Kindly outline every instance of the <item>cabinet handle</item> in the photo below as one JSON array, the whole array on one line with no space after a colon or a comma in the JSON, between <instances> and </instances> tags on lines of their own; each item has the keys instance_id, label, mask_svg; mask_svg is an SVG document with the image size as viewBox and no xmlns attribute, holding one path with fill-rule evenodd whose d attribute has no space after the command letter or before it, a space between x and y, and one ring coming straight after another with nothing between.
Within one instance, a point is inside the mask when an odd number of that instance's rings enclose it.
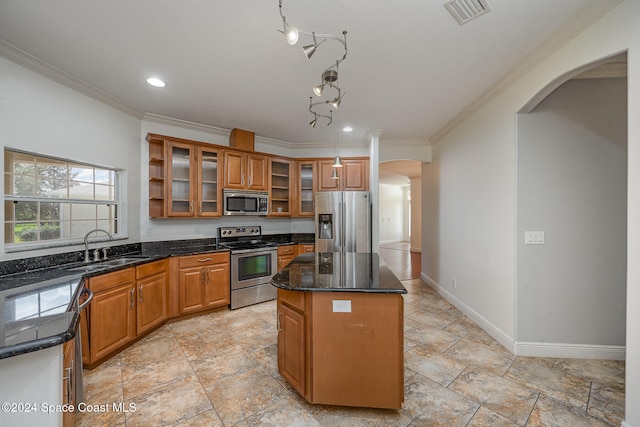
<instances>
[{"instance_id":1,"label":"cabinet handle","mask_svg":"<svg viewBox=\"0 0 640 427\"><path fill-rule=\"evenodd\" d=\"M198 262L206 262L214 260L211 258L206 258L204 259L199 259Z\"/></svg>"},{"instance_id":2,"label":"cabinet handle","mask_svg":"<svg viewBox=\"0 0 640 427\"><path fill-rule=\"evenodd\" d=\"M65 370L67 374L62 380L66 380L66 402L68 403L72 403L72 398L73 386L72 382L73 378L72 371L73 373L73 365L74 361L72 358L71 362L71 366L67 368L65 368Z\"/></svg>"},{"instance_id":3,"label":"cabinet handle","mask_svg":"<svg viewBox=\"0 0 640 427\"><path fill-rule=\"evenodd\" d=\"M249 175L249 188L252 184L252 175Z\"/></svg>"},{"instance_id":4,"label":"cabinet handle","mask_svg":"<svg viewBox=\"0 0 640 427\"><path fill-rule=\"evenodd\" d=\"M135 299L134 295L135 291L135 287L131 289L130 294L130 308L132 309L134 307L135 303Z\"/></svg>"},{"instance_id":5,"label":"cabinet handle","mask_svg":"<svg viewBox=\"0 0 640 427\"><path fill-rule=\"evenodd\" d=\"M82 311L91 301L92 300L94 295L92 291L85 287L81 293L81 295L85 294L89 294L86 300L81 304L80 304L78 308L78 312Z\"/></svg>"},{"instance_id":6,"label":"cabinet handle","mask_svg":"<svg viewBox=\"0 0 640 427\"><path fill-rule=\"evenodd\" d=\"M199 215L202 214L202 201L200 201L199 204L199 211L198 213Z\"/></svg>"},{"instance_id":7,"label":"cabinet handle","mask_svg":"<svg viewBox=\"0 0 640 427\"><path fill-rule=\"evenodd\" d=\"M277 320L277 332L280 333L278 332L282 331L281 324L281 318L282 312L279 311L278 313Z\"/></svg>"},{"instance_id":8,"label":"cabinet handle","mask_svg":"<svg viewBox=\"0 0 640 427\"><path fill-rule=\"evenodd\" d=\"M142 303L143 301L143 285L142 283L139 287L139 302Z\"/></svg>"},{"instance_id":9,"label":"cabinet handle","mask_svg":"<svg viewBox=\"0 0 640 427\"><path fill-rule=\"evenodd\" d=\"M190 202L190 213L193 214L194 210L193 201L192 199Z\"/></svg>"},{"instance_id":10,"label":"cabinet handle","mask_svg":"<svg viewBox=\"0 0 640 427\"><path fill-rule=\"evenodd\" d=\"M245 177L243 174L241 177L241 184L244 188L245 179Z\"/></svg>"}]
</instances>

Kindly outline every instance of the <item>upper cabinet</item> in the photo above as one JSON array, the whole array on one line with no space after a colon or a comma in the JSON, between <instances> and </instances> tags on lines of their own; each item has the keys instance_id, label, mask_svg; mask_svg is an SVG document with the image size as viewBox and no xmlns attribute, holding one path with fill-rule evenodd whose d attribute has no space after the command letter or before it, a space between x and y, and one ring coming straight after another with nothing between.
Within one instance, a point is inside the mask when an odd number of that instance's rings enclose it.
<instances>
[{"instance_id":1,"label":"upper cabinet","mask_svg":"<svg viewBox=\"0 0 640 427\"><path fill-rule=\"evenodd\" d=\"M149 143L149 216L153 218L172 217L213 217L221 215L220 157L221 150L213 146L208 146L177 139L166 139L157 135L147 135Z\"/></svg>"},{"instance_id":2,"label":"upper cabinet","mask_svg":"<svg viewBox=\"0 0 640 427\"><path fill-rule=\"evenodd\" d=\"M292 162L287 159L271 157L269 160L269 197L271 204L269 211L269 216L292 216L292 201L293 189L292 168Z\"/></svg>"},{"instance_id":3,"label":"upper cabinet","mask_svg":"<svg viewBox=\"0 0 640 427\"><path fill-rule=\"evenodd\" d=\"M147 137L149 152L149 218L183 217L220 217L223 211L222 189L269 191L270 203L269 217L312 217L314 213L314 192L319 191L369 191L369 160L365 157L342 158L343 167L337 170L338 179L332 179L333 158L319 158L294 159L260 153L245 149L217 145L149 133ZM252 147L253 133L235 129L230 140L234 145Z\"/></svg>"},{"instance_id":4,"label":"upper cabinet","mask_svg":"<svg viewBox=\"0 0 640 427\"><path fill-rule=\"evenodd\" d=\"M234 150L224 150L223 169L224 167L224 178L223 187L227 189L242 189L267 191L267 156Z\"/></svg>"},{"instance_id":5,"label":"upper cabinet","mask_svg":"<svg viewBox=\"0 0 640 427\"><path fill-rule=\"evenodd\" d=\"M316 165L316 161L312 160L298 160L295 162L296 166L296 188L294 200L295 210L295 215L300 216L314 216L314 197L315 187Z\"/></svg>"},{"instance_id":6,"label":"upper cabinet","mask_svg":"<svg viewBox=\"0 0 640 427\"><path fill-rule=\"evenodd\" d=\"M369 160L365 158L342 158L343 167L337 168L338 180L331 177L334 171L333 160L321 160L317 162L317 184L316 191L369 191Z\"/></svg>"}]
</instances>

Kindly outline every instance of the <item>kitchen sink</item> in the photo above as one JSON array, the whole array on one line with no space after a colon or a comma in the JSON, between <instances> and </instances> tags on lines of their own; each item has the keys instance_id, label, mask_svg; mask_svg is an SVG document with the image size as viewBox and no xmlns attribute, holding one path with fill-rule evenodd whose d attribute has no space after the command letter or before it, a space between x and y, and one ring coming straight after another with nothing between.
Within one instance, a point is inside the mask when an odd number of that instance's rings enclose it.
<instances>
[{"instance_id":1,"label":"kitchen sink","mask_svg":"<svg viewBox=\"0 0 640 427\"><path fill-rule=\"evenodd\" d=\"M150 258L146 256L130 256L126 257L116 258L91 264L86 264L78 266L68 268L69 271L83 271L90 272L100 270L104 270L110 268L136 263Z\"/></svg>"},{"instance_id":2,"label":"kitchen sink","mask_svg":"<svg viewBox=\"0 0 640 427\"><path fill-rule=\"evenodd\" d=\"M102 261L97 265L116 266L124 265L141 261L150 258L148 257L123 257L121 258L117 258L112 260Z\"/></svg>"}]
</instances>

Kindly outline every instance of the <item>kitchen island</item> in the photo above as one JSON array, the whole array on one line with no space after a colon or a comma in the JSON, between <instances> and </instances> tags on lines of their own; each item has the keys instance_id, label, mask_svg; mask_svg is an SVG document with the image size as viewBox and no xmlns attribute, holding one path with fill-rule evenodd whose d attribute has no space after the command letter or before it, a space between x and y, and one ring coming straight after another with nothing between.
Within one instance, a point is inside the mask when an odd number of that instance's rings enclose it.
<instances>
[{"instance_id":1,"label":"kitchen island","mask_svg":"<svg viewBox=\"0 0 640 427\"><path fill-rule=\"evenodd\" d=\"M272 285L278 288L277 312L278 332L278 367L281 374L309 403L379 408L399 409L403 403L404 373L403 350L403 295L407 291L376 253L311 253L298 256L272 278Z\"/></svg>"}]
</instances>

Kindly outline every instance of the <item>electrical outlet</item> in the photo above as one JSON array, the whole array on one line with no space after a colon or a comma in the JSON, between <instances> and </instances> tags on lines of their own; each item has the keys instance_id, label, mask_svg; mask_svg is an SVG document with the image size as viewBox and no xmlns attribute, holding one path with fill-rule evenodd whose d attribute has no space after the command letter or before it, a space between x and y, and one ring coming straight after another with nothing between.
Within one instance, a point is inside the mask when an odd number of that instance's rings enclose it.
<instances>
[{"instance_id":1,"label":"electrical outlet","mask_svg":"<svg viewBox=\"0 0 640 427\"><path fill-rule=\"evenodd\" d=\"M545 241L544 231L525 231L525 242L523 242L527 245L544 245Z\"/></svg>"},{"instance_id":2,"label":"electrical outlet","mask_svg":"<svg viewBox=\"0 0 640 427\"><path fill-rule=\"evenodd\" d=\"M333 312L351 313L351 307L351 300L334 300L332 301L333 307Z\"/></svg>"}]
</instances>

